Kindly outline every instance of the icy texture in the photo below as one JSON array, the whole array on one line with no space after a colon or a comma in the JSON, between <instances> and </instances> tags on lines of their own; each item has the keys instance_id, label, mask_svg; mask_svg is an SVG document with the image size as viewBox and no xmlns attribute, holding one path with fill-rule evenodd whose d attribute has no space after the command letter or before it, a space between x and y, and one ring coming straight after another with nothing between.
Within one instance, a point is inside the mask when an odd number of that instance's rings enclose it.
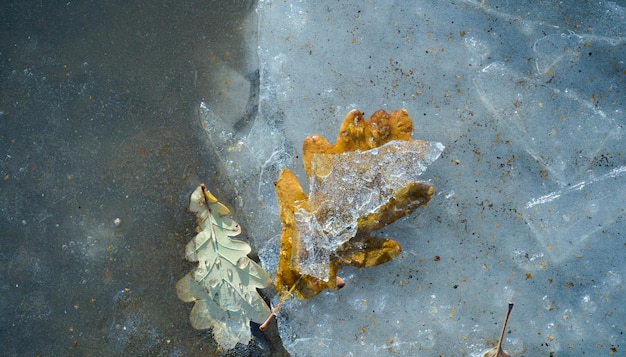
<instances>
[{"instance_id":1,"label":"icy texture","mask_svg":"<svg viewBox=\"0 0 626 357\"><path fill-rule=\"evenodd\" d=\"M216 105L206 102L201 111L209 136L238 192L247 231L254 239L265 269L275 269L280 228L273 185L282 166L291 168L305 181L299 158L302 139L315 133L331 138L347 111L406 108L413 120L414 138L442 142L447 150L420 178L434 185L435 195L426 208L385 228L380 234L400 242L404 253L388 263L368 269L344 268L341 272L347 287L305 300L288 300L277 318L284 344L293 356L330 355L475 355L488 349L497 338L508 298L516 301L503 346L511 355L622 355L626 343L623 281L626 275L623 259L624 187L621 168L626 166L622 127L624 123L626 67L623 52L626 23L624 8L613 2L575 2L463 1L439 2L418 0L413 2L283 1L259 1L257 12L259 19L258 54L260 63L258 115L242 126L221 117Z\"/></svg>"},{"instance_id":2,"label":"icy texture","mask_svg":"<svg viewBox=\"0 0 626 357\"><path fill-rule=\"evenodd\" d=\"M610 225L625 215L626 188L626 166L622 166L600 177L593 177L564 189L534 199L525 205L522 214L543 245L548 248L549 255L553 261L558 262L577 256L581 256L585 242L591 235Z\"/></svg>"},{"instance_id":3,"label":"icy texture","mask_svg":"<svg viewBox=\"0 0 626 357\"><path fill-rule=\"evenodd\" d=\"M485 67L476 78L477 88L485 104L501 122L501 127L515 137L528 153L543 165L562 184L567 184L576 179L589 168L595 156L604 146L610 135L618 130L618 125L601 110L594 108L593 103L582 99L570 89L566 89L562 92L545 83L545 79L540 80L519 74L502 63L496 62Z\"/></svg>"},{"instance_id":4,"label":"icy texture","mask_svg":"<svg viewBox=\"0 0 626 357\"><path fill-rule=\"evenodd\" d=\"M331 253L356 235L358 219L375 212L392 198L397 191L405 187L411 182L418 182L426 167L439 157L444 148L442 144L434 142L395 140L372 150L347 152L335 155L323 154L314 155L312 165L314 175L310 179L309 205L311 212L300 209L295 215L303 250L306 258L298 262L300 272L327 281Z\"/></svg>"},{"instance_id":5,"label":"icy texture","mask_svg":"<svg viewBox=\"0 0 626 357\"><path fill-rule=\"evenodd\" d=\"M229 181L237 196L238 208L247 214L238 220L247 227L253 226L252 232L262 237L278 236L280 231L280 222L278 218L278 208L273 184L282 168L294 166L292 155L286 150L284 133L271 113L266 113L263 107L258 119L251 123L249 132L237 132L235 125L223 120L206 102L201 102L199 110L199 118L209 137L209 142L217 157L221 158L219 165L223 172L227 172L224 179ZM264 244L263 239L254 242ZM246 218L252 219L251 223L247 223Z\"/></svg>"}]
</instances>

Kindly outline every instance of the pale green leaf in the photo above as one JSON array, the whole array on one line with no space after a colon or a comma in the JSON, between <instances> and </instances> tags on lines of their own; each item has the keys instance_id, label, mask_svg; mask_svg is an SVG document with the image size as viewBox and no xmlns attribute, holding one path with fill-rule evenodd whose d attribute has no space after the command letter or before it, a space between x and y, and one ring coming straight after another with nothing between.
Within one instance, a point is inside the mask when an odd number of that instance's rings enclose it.
<instances>
[{"instance_id":1,"label":"pale green leaf","mask_svg":"<svg viewBox=\"0 0 626 357\"><path fill-rule=\"evenodd\" d=\"M196 301L190 316L191 325L197 329L212 328L217 342L224 348L232 348L238 341L246 345L250 339L250 320L261 324L270 313L269 307L255 289L267 287L271 282L271 277L258 264L246 256L252 250L245 241L230 239L241 232L240 225L224 215L229 213L228 208L219 202L201 185L192 193L190 201L190 210L196 214L200 232L186 245L186 259L198 263L198 267L176 283L177 293L180 299L187 302Z\"/></svg>"}]
</instances>

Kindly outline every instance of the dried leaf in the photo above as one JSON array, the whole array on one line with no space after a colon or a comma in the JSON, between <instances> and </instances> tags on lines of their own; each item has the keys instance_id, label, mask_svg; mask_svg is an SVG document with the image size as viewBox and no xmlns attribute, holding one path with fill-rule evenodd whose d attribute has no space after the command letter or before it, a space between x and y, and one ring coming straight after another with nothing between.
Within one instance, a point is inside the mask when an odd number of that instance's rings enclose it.
<instances>
[{"instance_id":1,"label":"dried leaf","mask_svg":"<svg viewBox=\"0 0 626 357\"><path fill-rule=\"evenodd\" d=\"M486 357L509 357L511 356L502 349L502 344L505 331L508 321L509 316L513 307L513 302L508 302L508 310L506 314L503 326L499 340L497 346L487 351L483 356Z\"/></svg>"},{"instance_id":2,"label":"dried leaf","mask_svg":"<svg viewBox=\"0 0 626 357\"><path fill-rule=\"evenodd\" d=\"M186 246L186 257L189 261L198 262L198 267L176 283L178 297L185 302L196 302L190 314L190 322L195 329L213 328L215 338L219 345L226 349L233 348L237 342L247 344L251 338L250 327L250 320L261 324L270 312L269 308L255 289L267 287L271 282L270 276L256 263L246 256L252 250L246 242L229 238L239 235L242 230L237 223L225 216L229 213L228 208L219 201L201 184L191 195L189 209L196 214L199 232Z\"/></svg>"},{"instance_id":3,"label":"dried leaf","mask_svg":"<svg viewBox=\"0 0 626 357\"><path fill-rule=\"evenodd\" d=\"M411 139L412 123L406 111L402 109L389 114L382 110L375 112L368 121L364 120L361 112L353 109L344 119L335 145L331 145L322 136L314 135L305 139L303 146L303 157L305 169L310 181L310 195L306 195L292 171L283 170L276 184L281 221L283 225L279 262L275 284L277 290L283 298L292 294L301 299L313 297L325 289L339 289L344 283L336 274L341 266L371 267L389 261L400 253L402 247L393 240L371 237L371 233L414 211L418 207L426 204L433 195L433 187L418 178L428 165L438 157L443 149L441 144Z\"/></svg>"}]
</instances>

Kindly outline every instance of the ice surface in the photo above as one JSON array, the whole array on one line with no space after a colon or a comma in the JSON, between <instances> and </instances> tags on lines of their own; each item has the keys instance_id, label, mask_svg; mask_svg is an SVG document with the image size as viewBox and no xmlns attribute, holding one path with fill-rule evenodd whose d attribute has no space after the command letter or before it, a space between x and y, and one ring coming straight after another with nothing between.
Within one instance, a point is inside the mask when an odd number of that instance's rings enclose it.
<instances>
[{"instance_id":1,"label":"ice surface","mask_svg":"<svg viewBox=\"0 0 626 357\"><path fill-rule=\"evenodd\" d=\"M438 158L444 148L442 144L434 142L394 140L380 147L364 151L357 150L340 154L314 154L312 162L313 174L310 180L310 192L308 200L311 213L302 209L294 212L305 258L298 262L300 272L327 281L331 254L347 241L356 236L358 219L374 213L382 206L388 203L391 198L410 183L421 181L420 176L432 162Z\"/></svg>"},{"instance_id":2,"label":"ice surface","mask_svg":"<svg viewBox=\"0 0 626 357\"><path fill-rule=\"evenodd\" d=\"M245 225L255 240L264 268L275 271L280 228L272 183L283 166L293 169L305 181L300 161L302 139L314 133L333 138L344 114L355 108L368 112L406 108L414 123L414 138L442 142L447 151L420 177L434 185L435 195L426 208L385 228L379 235L399 241L404 253L386 264L368 269L345 268L340 272L347 285L340 291L324 292L309 300L288 300L283 306L277 319L283 342L293 356L332 355L476 355L495 344L508 298L515 301L503 347L513 355L596 354L622 353L626 342L623 281L626 271L623 260L624 190L622 168L626 166L623 141L625 65L623 61L624 8L613 2L580 3L546 2L521 4L517 1L388 2L304 1L259 1L258 9L259 108L245 129L222 121L215 105L205 102L200 112L210 138L226 169L225 174L237 187ZM371 190L359 185L357 198L366 206Z\"/></svg>"},{"instance_id":3,"label":"ice surface","mask_svg":"<svg viewBox=\"0 0 626 357\"><path fill-rule=\"evenodd\" d=\"M600 177L593 177L561 190L533 199L526 204L522 211L523 216L537 236L543 246L547 247L552 261L559 262L578 255L582 255L583 246L588 237L610 225L625 215L626 188L626 167L619 167Z\"/></svg>"},{"instance_id":4,"label":"ice surface","mask_svg":"<svg viewBox=\"0 0 626 357\"><path fill-rule=\"evenodd\" d=\"M262 115L255 121L247 135L243 135L223 121L206 102L200 103L199 114L200 120L208 135L210 143L217 156L221 158L220 166L226 174L226 179L231 181L232 186L238 194L238 203L240 208L250 213L251 218L261 216L265 218L259 221L253 221L257 228L253 231L259 234L268 234L279 231L278 211L273 184L282 168L293 166L293 158L286 150L286 144L282 128L273 122L273 117Z\"/></svg>"},{"instance_id":5,"label":"ice surface","mask_svg":"<svg viewBox=\"0 0 626 357\"><path fill-rule=\"evenodd\" d=\"M477 90L485 104L500 122L501 130L510 133L526 151L538 161L563 185L571 183L576 180L590 167L596 155L604 146L608 138L619 130L617 124L602 110L595 107L588 101L582 99L570 89L560 90L552 87L545 78L537 79L519 74L501 62L494 62L483 69L476 77Z\"/></svg>"},{"instance_id":6,"label":"ice surface","mask_svg":"<svg viewBox=\"0 0 626 357\"><path fill-rule=\"evenodd\" d=\"M174 282L185 273L183 250L192 217L185 208L189 192L202 180L230 205L234 219L245 227L240 237L258 249L265 269L275 270L280 229L274 182L282 168L291 168L306 182L300 162L302 139L314 133L333 139L344 115L354 108L368 112L406 108L414 122L414 138L442 142L447 149L420 177L433 185L436 193L427 206L375 233L400 242L404 253L386 264L365 269L345 268L340 272L347 285L340 291L324 292L309 300L288 300L277 319L285 345L294 356L430 355L463 356L480 354L496 342L508 298L516 301L503 346L515 356L621 356L626 345L624 211L624 142L626 14L623 1L416 0L412 1L286 1L160 2L171 6L152 6L148 1L130 2L6 2L2 42L0 118L2 157L0 280L0 337L5 355L192 355L216 351L209 330L198 334L188 325L189 308L173 295ZM238 346L235 355L270 355L261 337L248 346ZM203 127L188 118L187 109L195 105Z\"/></svg>"}]
</instances>

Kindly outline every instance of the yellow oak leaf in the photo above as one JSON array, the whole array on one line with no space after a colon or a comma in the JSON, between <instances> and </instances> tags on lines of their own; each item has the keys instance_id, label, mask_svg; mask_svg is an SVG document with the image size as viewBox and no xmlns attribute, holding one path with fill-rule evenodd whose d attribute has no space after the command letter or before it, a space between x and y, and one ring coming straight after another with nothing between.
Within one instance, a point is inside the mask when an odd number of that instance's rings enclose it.
<instances>
[{"instance_id":1,"label":"yellow oak leaf","mask_svg":"<svg viewBox=\"0 0 626 357\"><path fill-rule=\"evenodd\" d=\"M336 143L332 145L321 136L315 135L305 138L303 146L303 157L305 172L309 178L310 194L306 195L294 174L288 168L282 171L276 183L276 188L282 226L280 255L275 283L277 291L283 298L293 295L300 299L311 298L325 289L335 290L343 286L343 280L337 276L337 271L343 266L370 267L384 263L396 257L401 251L401 246L394 240L372 237L371 233L414 211L418 207L425 205L433 195L433 187L419 178L429 164L437 158L443 149L441 144L411 139L412 122L405 109L400 109L389 114L382 110L375 112L369 120L365 121L360 111L354 109L346 116L340 128Z\"/></svg>"}]
</instances>

